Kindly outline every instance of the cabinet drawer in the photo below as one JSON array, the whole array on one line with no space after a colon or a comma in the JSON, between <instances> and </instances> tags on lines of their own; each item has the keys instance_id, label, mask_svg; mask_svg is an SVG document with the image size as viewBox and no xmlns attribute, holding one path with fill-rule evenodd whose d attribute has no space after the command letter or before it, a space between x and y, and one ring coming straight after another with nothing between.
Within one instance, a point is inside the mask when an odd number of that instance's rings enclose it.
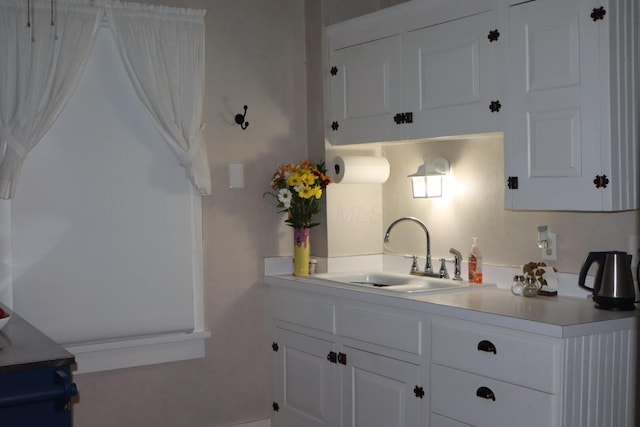
<instances>
[{"instance_id":1,"label":"cabinet drawer","mask_svg":"<svg viewBox=\"0 0 640 427\"><path fill-rule=\"evenodd\" d=\"M557 418L557 402L553 395L498 381L477 375L438 365L432 364L431 371L431 411L476 427L511 427L515 425L519 427L526 427L555 426Z\"/></svg>"},{"instance_id":2,"label":"cabinet drawer","mask_svg":"<svg viewBox=\"0 0 640 427\"><path fill-rule=\"evenodd\" d=\"M416 355L422 355L422 337L423 319L417 314L412 317L410 312L405 311L399 312L382 307L354 306L344 306L339 308L339 334L344 337L350 338Z\"/></svg>"},{"instance_id":3,"label":"cabinet drawer","mask_svg":"<svg viewBox=\"0 0 640 427\"><path fill-rule=\"evenodd\" d=\"M473 427L468 424L462 423L458 421L440 415L435 413L431 412L430 417L429 427Z\"/></svg>"},{"instance_id":4,"label":"cabinet drawer","mask_svg":"<svg viewBox=\"0 0 640 427\"><path fill-rule=\"evenodd\" d=\"M474 323L445 319L432 319L432 362L459 369L549 393L556 393L558 389L560 357L560 348L558 342L535 335L499 328L478 325Z\"/></svg>"},{"instance_id":5,"label":"cabinet drawer","mask_svg":"<svg viewBox=\"0 0 640 427\"><path fill-rule=\"evenodd\" d=\"M333 334L335 333L335 304L330 301L324 300L319 297L306 297L301 295L275 291L273 292L272 309L273 318L279 320Z\"/></svg>"}]
</instances>

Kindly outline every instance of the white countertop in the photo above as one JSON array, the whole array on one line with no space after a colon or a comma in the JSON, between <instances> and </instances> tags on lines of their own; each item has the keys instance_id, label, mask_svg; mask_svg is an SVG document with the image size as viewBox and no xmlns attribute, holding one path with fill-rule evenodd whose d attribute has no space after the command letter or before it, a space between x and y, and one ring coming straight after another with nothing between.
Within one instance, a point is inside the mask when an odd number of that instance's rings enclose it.
<instances>
[{"instance_id":1,"label":"white countertop","mask_svg":"<svg viewBox=\"0 0 640 427\"><path fill-rule=\"evenodd\" d=\"M622 312L595 309L593 301L587 299L563 296L530 298L512 295L510 291L491 287L469 288L432 293L397 294L375 289L350 285L329 284L310 277L297 277L289 275L264 276L264 284L281 288L298 289L340 298L346 298L387 305L472 321L560 338L565 338L632 328L637 328L640 323L640 310Z\"/></svg>"}]
</instances>

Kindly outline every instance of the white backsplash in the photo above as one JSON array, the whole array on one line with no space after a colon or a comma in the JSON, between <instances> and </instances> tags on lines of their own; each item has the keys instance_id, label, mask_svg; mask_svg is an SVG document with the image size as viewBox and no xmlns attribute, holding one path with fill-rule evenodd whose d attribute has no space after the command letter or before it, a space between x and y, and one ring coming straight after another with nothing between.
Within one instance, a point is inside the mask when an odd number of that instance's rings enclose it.
<instances>
[{"instance_id":1,"label":"white backsplash","mask_svg":"<svg viewBox=\"0 0 640 427\"><path fill-rule=\"evenodd\" d=\"M369 255L337 257L326 258L314 257L318 260L317 273L332 272L343 272L369 270L378 271L409 272L412 261L410 257L381 254ZM523 273L520 267L489 265L485 263L483 267L483 278L486 283L495 283L500 288L510 290L514 275ZM580 298L590 298L590 292L578 286L578 274L554 273L558 283L557 287L559 295ZM292 257L270 257L264 259L264 275L270 276L275 275L291 275L293 270ZM463 260L462 267L462 274L464 278L467 273L467 263ZM585 283L589 286L593 286L593 277L588 275ZM425 259L419 257L418 263L421 269L424 265ZM548 274L544 276L552 285L553 275ZM453 268L449 263L447 267L451 276L453 272ZM439 262L434 262L434 268L439 267Z\"/></svg>"}]
</instances>

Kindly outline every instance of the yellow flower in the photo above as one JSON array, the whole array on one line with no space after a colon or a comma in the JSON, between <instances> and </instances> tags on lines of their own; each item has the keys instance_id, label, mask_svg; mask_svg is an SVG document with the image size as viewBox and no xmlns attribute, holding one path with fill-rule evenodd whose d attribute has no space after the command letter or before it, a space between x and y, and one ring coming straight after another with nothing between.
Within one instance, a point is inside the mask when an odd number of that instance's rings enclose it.
<instances>
[{"instance_id":1,"label":"yellow flower","mask_svg":"<svg viewBox=\"0 0 640 427\"><path fill-rule=\"evenodd\" d=\"M302 183L302 178L299 172L296 171L290 175L289 176L286 181L288 187L289 186L296 187Z\"/></svg>"},{"instance_id":2,"label":"yellow flower","mask_svg":"<svg viewBox=\"0 0 640 427\"><path fill-rule=\"evenodd\" d=\"M312 186L315 183L316 177L314 174L309 171L305 171L301 178L303 183L308 186Z\"/></svg>"},{"instance_id":3,"label":"yellow flower","mask_svg":"<svg viewBox=\"0 0 640 427\"><path fill-rule=\"evenodd\" d=\"M323 194L322 188L319 186L314 186L313 188L314 192L314 196L316 199L320 199L322 196L322 192Z\"/></svg>"},{"instance_id":4,"label":"yellow flower","mask_svg":"<svg viewBox=\"0 0 640 427\"><path fill-rule=\"evenodd\" d=\"M299 196L304 199L310 199L310 198L315 196L314 190L313 187L305 186L301 188L299 192Z\"/></svg>"}]
</instances>

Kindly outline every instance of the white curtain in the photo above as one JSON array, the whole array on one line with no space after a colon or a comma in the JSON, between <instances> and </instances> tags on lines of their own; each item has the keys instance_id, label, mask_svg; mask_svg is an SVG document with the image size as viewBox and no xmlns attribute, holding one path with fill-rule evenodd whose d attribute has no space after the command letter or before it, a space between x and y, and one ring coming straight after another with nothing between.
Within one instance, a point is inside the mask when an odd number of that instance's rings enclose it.
<instances>
[{"instance_id":1,"label":"white curtain","mask_svg":"<svg viewBox=\"0 0 640 427\"><path fill-rule=\"evenodd\" d=\"M204 92L204 57L205 31L203 10L181 9L126 3L114 3L106 12L128 73L140 98L171 149L187 172L187 176L200 195L211 195L211 183L208 161L204 145L202 115Z\"/></svg>"},{"instance_id":2,"label":"white curtain","mask_svg":"<svg viewBox=\"0 0 640 427\"><path fill-rule=\"evenodd\" d=\"M26 155L44 135L56 119L72 95L94 44L102 12L96 8L62 2L58 3L53 15L50 1L31 0L29 17L26 0L1 0L0 5L0 198L9 199L13 197L20 170Z\"/></svg>"}]
</instances>

